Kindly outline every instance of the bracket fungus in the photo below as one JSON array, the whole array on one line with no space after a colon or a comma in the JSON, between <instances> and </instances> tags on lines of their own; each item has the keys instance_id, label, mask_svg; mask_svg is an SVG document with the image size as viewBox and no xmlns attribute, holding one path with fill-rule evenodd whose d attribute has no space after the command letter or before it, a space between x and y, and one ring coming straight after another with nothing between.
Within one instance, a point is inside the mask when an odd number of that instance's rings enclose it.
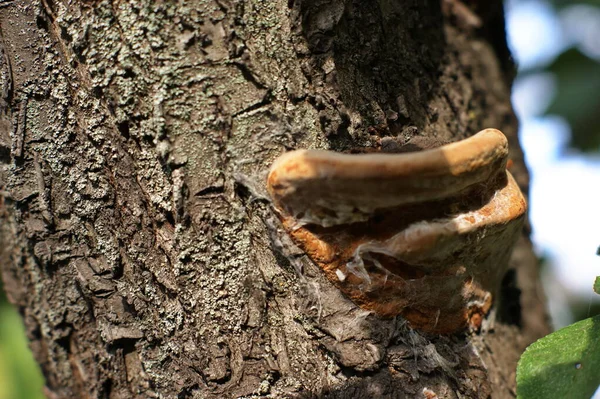
<instances>
[{"instance_id":1,"label":"bracket fungus","mask_svg":"<svg viewBox=\"0 0 600 399\"><path fill-rule=\"evenodd\" d=\"M508 148L506 137L498 130L486 129L467 139L425 151L395 154L380 153L358 154L345 154L322 150L298 150L283 154L273 164L268 177L267 188L284 227L301 249L322 269L329 280L358 305L382 316L402 315L414 328L433 333L451 333L468 327L478 328L484 316L489 310L507 267L512 248L519 237L526 213L526 202L516 182L507 170Z\"/></svg>"}]
</instances>

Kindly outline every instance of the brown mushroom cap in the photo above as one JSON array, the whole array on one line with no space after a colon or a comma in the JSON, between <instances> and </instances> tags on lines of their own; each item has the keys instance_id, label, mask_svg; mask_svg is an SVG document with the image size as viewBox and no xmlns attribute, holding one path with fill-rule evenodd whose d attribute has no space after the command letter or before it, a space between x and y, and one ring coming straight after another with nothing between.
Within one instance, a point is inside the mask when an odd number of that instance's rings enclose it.
<instances>
[{"instance_id":1,"label":"brown mushroom cap","mask_svg":"<svg viewBox=\"0 0 600 399\"><path fill-rule=\"evenodd\" d=\"M328 226L367 220L375 210L446 198L458 195L474 184L489 180L500 171L505 169L508 155L508 145L505 136L497 129L486 129L465 140L429 150L411 153L393 154L380 153L372 154L345 154L321 150L299 150L284 154L275 161L268 176L267 187L276 207L295 217L298 221Z\"/></svg>"}]
</instances>

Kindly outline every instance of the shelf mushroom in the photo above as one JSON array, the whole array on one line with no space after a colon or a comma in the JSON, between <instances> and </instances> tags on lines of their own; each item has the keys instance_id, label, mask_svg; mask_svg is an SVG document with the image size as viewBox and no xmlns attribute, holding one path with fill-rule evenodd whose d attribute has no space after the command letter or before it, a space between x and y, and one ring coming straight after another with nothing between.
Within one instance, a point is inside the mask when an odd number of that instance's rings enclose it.
<instances>
[{"instance_id":1,"label":"shelf mushroom","mask_svg":"<svg viewBox=\"0 0 600 399\"><path fill-rule=\"evenodd\" d=\"M467 139L433 149L416 152L395 154L380 153L360 154L345 154L321 150L299 150L285 153L274 162L267 179L267 188L285 228L297 244L324 272L328 279L356 304L383 316L402 315L414 328L433 333L451 333L468 327L478 328L484 316L489 310L506 270L512 248L520 235L526 212L526 202L518 186L507 169L508 145L505 135L496 129L486 129Z\"/></svg>"}]
</instances>

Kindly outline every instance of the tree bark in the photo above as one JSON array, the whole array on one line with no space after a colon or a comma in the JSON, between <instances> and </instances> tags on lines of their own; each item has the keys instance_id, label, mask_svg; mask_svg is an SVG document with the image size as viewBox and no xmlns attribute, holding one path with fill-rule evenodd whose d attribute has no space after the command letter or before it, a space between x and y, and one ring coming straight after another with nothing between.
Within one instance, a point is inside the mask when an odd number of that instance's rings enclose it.
<instances>
[{"instance_id":1,"label":"tree bark","mask_svg":"<svg viewBox=\"0 0 600 399\"><path fill-rule=\"evenodd\" d=\"M326 148L343 151L375 146L381 136L398 136L403 143L415 135L453 142L489 126L504 131L510 142L513 175L526 193L529 180L517 138L517 123L510 104L512 66L504 37L502 3L492 2L356 0L214 0L181 2L121 1L8 0L0 3L1 50L0 181L0 266L7 295L23 316L32 350L47 380L47 397L116 398L147 397L186 398L272 397L277 398L412 398L515 397L515 364L525 346L548 331L536 263L526 231L515 252L494 311L482 331L441 337L413 331L400 317L385 320L358 308L335 288L284 233L265 193L265 175L271 162L284 151L296 148Z\"/></svg>"}]
</instances>

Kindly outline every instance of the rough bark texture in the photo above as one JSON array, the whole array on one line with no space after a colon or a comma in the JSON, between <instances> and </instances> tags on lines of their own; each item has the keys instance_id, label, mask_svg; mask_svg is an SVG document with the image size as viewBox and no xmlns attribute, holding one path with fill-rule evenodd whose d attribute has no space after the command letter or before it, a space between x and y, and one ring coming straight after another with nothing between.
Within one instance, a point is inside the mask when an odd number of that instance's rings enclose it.
<instances>
[{"instance_id":1,"label":"rough bark texture","mask_svg":"<svg viewBox=\"0 0 600 399\"><path fill-rule=\"evenodd\" d=\"M47 379L47 397L114 398L149 397L182 398L276 397L319 398L423 397L434 391L439 397L514 398L516 360L527 344L547 331L534 258L526 234L517 248L492 319L481 332L431 337L410 329L401 319L380 319L350 303L292 243L283 232L264 192L265 173L274 158L292 148L329 148L342 151L377 146L381 136L398 136L402 142L416 136L456 141L487 127L500 128L511 140L512 172L525 191L528 181L509 98L511 68L505 43L502 9L498 1L464 4L457 1L385 0L193 0L188 2L122 1L9 0L0 2L0 109L0 264L6 292L23 316L32 349Z\"/></svg>"}]
</instances>

